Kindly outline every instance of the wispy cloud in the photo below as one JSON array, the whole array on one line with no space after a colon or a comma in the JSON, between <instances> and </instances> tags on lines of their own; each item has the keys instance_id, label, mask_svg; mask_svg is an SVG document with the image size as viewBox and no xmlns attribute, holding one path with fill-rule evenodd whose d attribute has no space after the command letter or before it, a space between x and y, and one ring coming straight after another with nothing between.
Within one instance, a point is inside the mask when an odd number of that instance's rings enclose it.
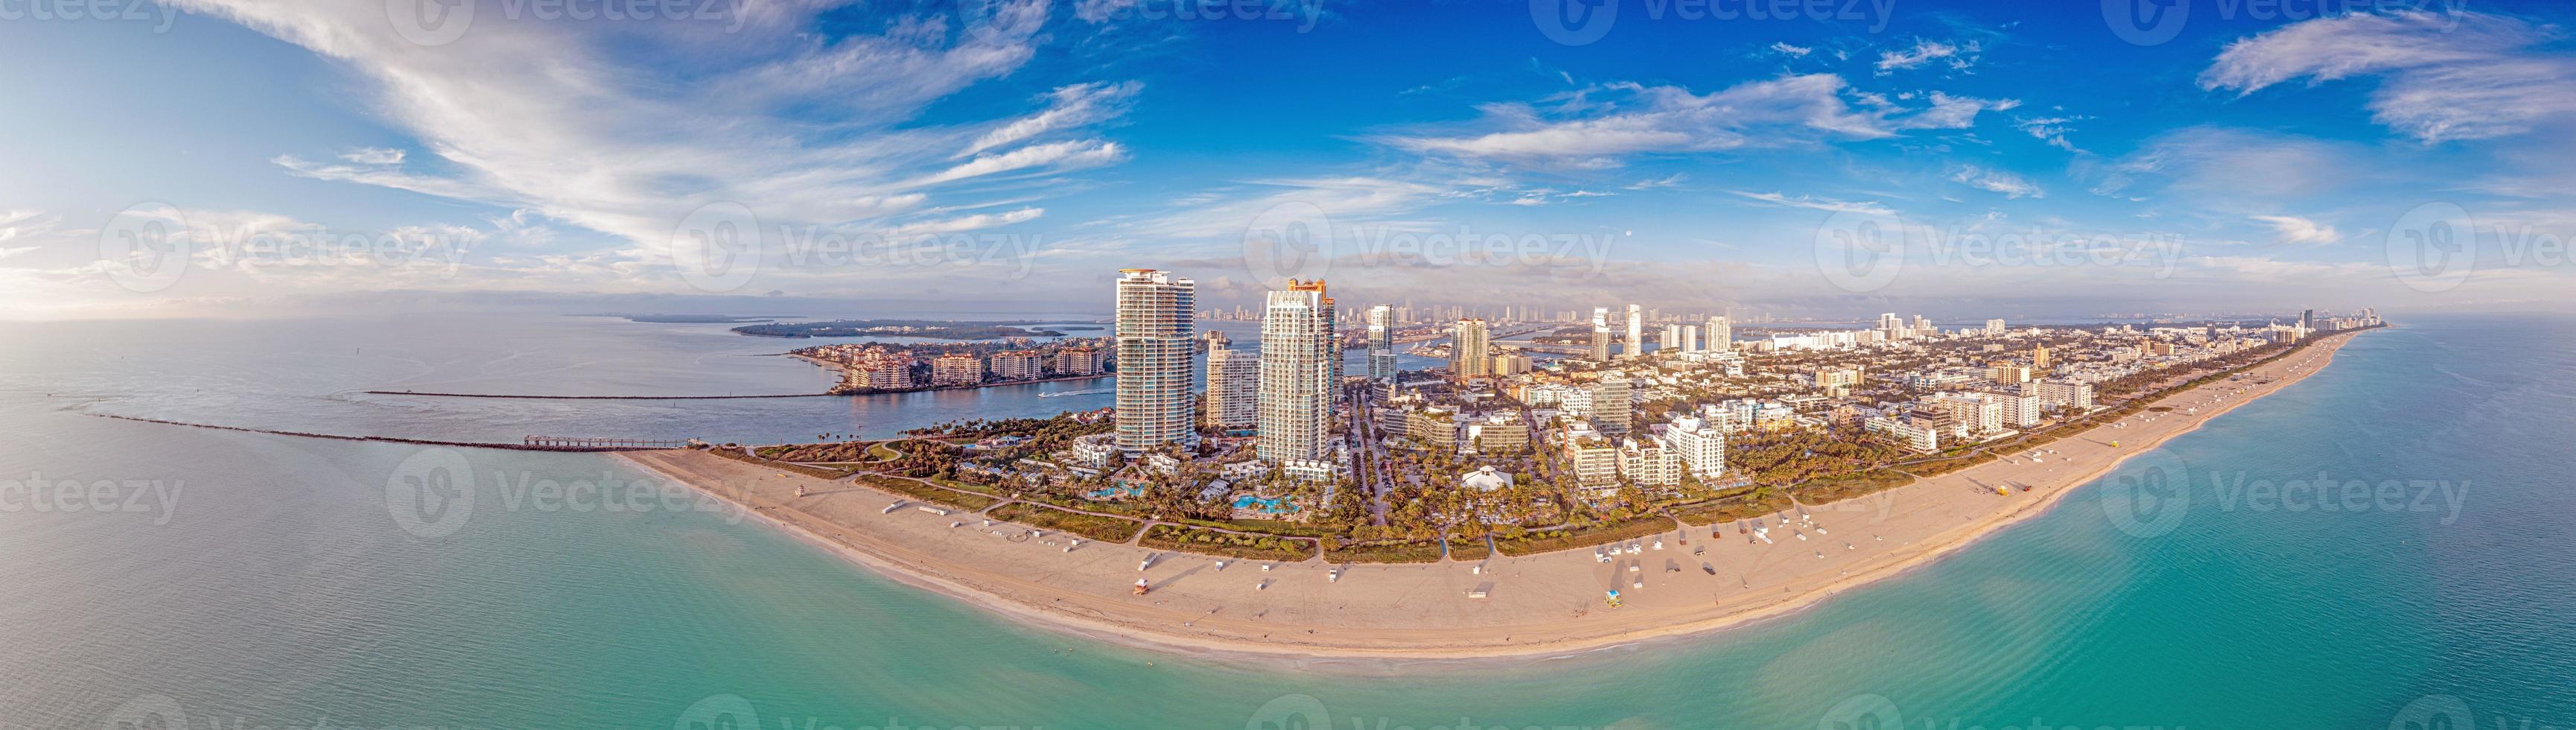
<instances>
[{"instance_id":1,"label":"wispy cloud","mask_svg":"<svg viewBox=\"0 0 2576 730\"><path fill-rule=\"evenodd\" d=\"M1977 42L1951 43L1919 39L1911 48L1882 52L1873 67L1877 75L1886 76L1898 70L1916 69L1939 60L1953 70L1967 70L1980 59L1980 46Z\"/></svg>"},{"instance_id":2,"label":"wispy cloud","mask_svg":"<svg viewBox=\"0 0 2576 730\"><path fill-rule=\"evenodd\" d=\"M2368 102L2376 121L2428 143L2523 134L2576 116L2576 56L2532 48L2561 36L2555 27L2538 27L2514 18L2469 12L2442 13L2403 11L2384 14L2357 13L2300 22L2234 42L2198 77L2202 88L2249 95L2275 85L2304 78L2315 84L2362 76L2381 76L2381 83Z\"/></svg>"},{"instance_id":3,"label":"wispy cloud","mask_svg":"<svg viewBox=\"0 0 2576 730\"><path fill-rule=\"evenodd\" d=\"M1859 109L1846 100L1847 82L1833 74L1805 74L1742 83L1706 95L1676 86L1610 85L1569 115L1522 104L1488 104L1481 120L1471 126L1482 131L1396 133L1375 138L1384 144L1420 153L1495 160L1602 166L1637 153L1705 152L1788 146L1834 140L1862 140L1892 137L1907 129L1951 129L1969 127L1980 112L2013 108L2018 102L1955 96L1937 92L1928 95L1930 106L1910 107L1878 99Z\"/></svg>"},{"instance_id":4,"label":"wispy cloud","mask_svg":"<svg viewBox=\"0 0 2576 730\"><path fill-rule=\"evenodd\" d=\"M2330 244L2343 240L2343 236L2334 227L2304 217L2279 215L2256 215L2253 219L2270 225L2275 233L2275 242L2294 245L2317 245Z\"/></svg>"}]
</instances>

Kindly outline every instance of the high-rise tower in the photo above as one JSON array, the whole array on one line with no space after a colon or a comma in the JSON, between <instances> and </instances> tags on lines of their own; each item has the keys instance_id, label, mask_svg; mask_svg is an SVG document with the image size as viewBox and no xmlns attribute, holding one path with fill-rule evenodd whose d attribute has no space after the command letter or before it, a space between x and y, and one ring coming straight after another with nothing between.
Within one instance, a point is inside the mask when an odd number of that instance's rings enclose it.
<instances>
[{"instance_id":1,"label":"high-rise tower","mask_svg":"<svg viewBox=\"0 0 2576 730\"><path fill-rule=\"evenodd\" d=\"M1168 443L1195 444L1192 386L1194 346L1194 281L1151 269L1124 269L1117 283L1115 336L1117 357L1115 427L1117 444L1123 451L1138 452Z\"/></svg>"},{"instance_id":2,"label":"high-rise tower","mask_svg":"<svg viewBox=\"0 0 2576 730\"><path fill-rule=\"evenodd\" d=\"M1366 313L1368 372L1370 381L1381 384L1394 382L1396 369L1396 359L1392 334L1395 327L1393 308L1389 305L1379 304L1371 307Z\"/></svg>"},{"instance_id":3,"label":"high-rise tower","mask_svg":"<svg viewBox=\"0 0 2576 730\"><path fill-rule=\"evenodd\" d=\"M1490 328L1485 320L1476 318L1458 320L1453 327L1450 363L1450 371L1453 378L1467 378L1491 375Z\"/></svg>"},{"instance_id":4,"label":"high-rise tower","mask_svg":"<svg viewBox=\"0 0 2576 730\"><path fill-rule=\"evenodd\" d=\"M1265 461L1303 461L1323 458L1326 452L1339 355L1333 324L1332 301L1325 293L1324 281L1289 281L1289 290L1269 292L1262 322L1262 346L1259 369L1256 454Z\"/></svg>"}]
</instances>

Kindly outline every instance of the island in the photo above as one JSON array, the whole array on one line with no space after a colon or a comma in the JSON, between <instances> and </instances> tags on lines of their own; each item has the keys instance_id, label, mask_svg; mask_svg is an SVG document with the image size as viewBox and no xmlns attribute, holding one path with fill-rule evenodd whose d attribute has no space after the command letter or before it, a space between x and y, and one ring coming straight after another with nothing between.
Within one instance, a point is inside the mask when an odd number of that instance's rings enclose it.
<instances>
[{"instance_id":1,"label":"island","mask_svg":"<svg viewBox=\"0 0 2576 730\"><path fill-rule=\"evenodd\" d=\"M736 333L752 336L787 338L812 338L894 336L929 339L978 340L1063 336L1065 332L1052 329L1028 329L1024 327L1051 323L1031 321L999 322L953 322L926 320L835 320L829 321L756 324L733 328Z\"/></svg>"}]
</instances>

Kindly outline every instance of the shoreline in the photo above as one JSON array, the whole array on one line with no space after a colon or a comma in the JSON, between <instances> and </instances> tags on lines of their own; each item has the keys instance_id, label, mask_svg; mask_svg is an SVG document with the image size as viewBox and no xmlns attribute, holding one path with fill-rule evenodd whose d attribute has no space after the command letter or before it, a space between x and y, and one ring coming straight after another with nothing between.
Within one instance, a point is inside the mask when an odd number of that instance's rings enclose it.
<instances>
[{"instance_id":1,"label":"shoreline","mask_svg":"<svg viewBox=\"0 0 2576 730\"><path fill-rule=\"evenodd\" d=\"M2272 382L2221 380L2159 399L2174 411L2130 416L2125 430L2100 425L2047 444L2076 454L2056 457L2071 470L2005 458L1871 495L1803 508L1823 530L1816 540L1775 533L1773 544L1734 544L1723 523L1684 529L1685 550L1660 550L1604 563L1578 549L1473 562L1329 565L1316 558L1263 570L1253 561L1086 542L1074 550L1030 549L1039 539L996 546L996 536L1029 528L999 521L989 528L970 510L935 518L916 513L909 501L843 480L825 481L695 452L622 452L617 457L663 478L685 483L874 572L1028 623L1133 647L1205 658L1283 660L1304 667L1559 658L1714 633L1796 613L1857 587L1904 574L2044 513L2126 462L2241 406L2321 372L2349 336L2345 333L2298 355L2243 372ZM2184 413L2183 400L2239 387L2248 391L2198 413ZM1629 606L1610 610L1600 600L1603 585L1619 589ZM2113 434L2147 436L2124 449L2088 437ZM1152 595L1131 596L1126 585L1140 577L1155 581ZM2038 489L1997 496L1987 484L2027 484ZM1467 598L1468 586L1494 589L1495 599ZM1676 569L1681 561L1730 570ZM1835 543L1845 551L1829 556L1822 549ZM793 497L800 481L813 495ZM1865 544L1853 529L1873 531Z\"/></svg>"}]
</instances>

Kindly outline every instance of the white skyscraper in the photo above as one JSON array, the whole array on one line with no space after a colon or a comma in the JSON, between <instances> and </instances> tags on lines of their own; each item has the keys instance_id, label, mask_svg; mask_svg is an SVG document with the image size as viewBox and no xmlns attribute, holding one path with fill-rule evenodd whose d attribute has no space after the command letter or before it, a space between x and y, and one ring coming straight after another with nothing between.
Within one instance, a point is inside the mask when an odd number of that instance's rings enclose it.
<instances>
[{"instance_id":1,"label":"white skyscraper","mask_svg":"<svg viewBox=\"0 0 2576 730\"><path fill-rule=\"evenodd\" d=\"M1627 310L1625 357L1633 358L1643 354L1642 346L1643 326L1644 319L1641 305L1629 304Z\"/></svg>"},{"instance_id":2,"label":"white skyscraper","mask_svg":"<svg viewBox=\"0 0 2576 730\"><path fill-rule=\"evenodd\" d=\"M1324 281L1303 282L1291 279L1288 290L1269 292L1262 322L1262 350L1260 354L1256 454L1266 462L1311 461L1324 457L1331 420L1338 350L1334 342L1332 300L1326 294Z\"/></svg>"},{"instance_id":3,"label":"white skyscraper","mask_svg":"<svg viewBox=\"0 0 2576 730\"><path fill-rule=\"evenodd\" d=\"M1117 446L1132 453L1168 443L1195 444L1192 385L1195 348L1194 281L1151 269L1124 269L1117 284L1115 333L1117 356L1115 425Z\"/></svg>"},{"instance_id":4,"label":"white skyscraper","mask_svg":"<svg viewBox=\"0 0 2576 730\"><path fill-rule=\"evenodd\" d=\"M1381 304L1371 307L1366 313L1368 373L1371 381L1382 384L1394 382L1396 369L1396 357L1393 347L1394 312L1392 306Z\"/></svg>"},{"instance_id":5,"label":"white skyscraper","mask_svg":"<svg viewBox=\"0 0 2576 730\"><path fill-rule=\"evenodd\" d=\"M1731 319L1724 315L1716 315L1709 318L1705 335L1706 348L1713 351L1724 352L1730 350L1732 345L1732 330Z\"/></svg>"},{"instance_id":6,"label":"white skyscraper","mask_svg":"<svg viewBox=\"0 0 2576 730\"><path fill-rule=\"evenodd\" d=\"M1596 362L1608 362L1610 355L1610 347L1611 331L1608 322L1608 309L1604 307L1596 307L1593 311L1591 324L1593 329L1590 345L1590 359Z\"/></svg>"}]
</instances>

